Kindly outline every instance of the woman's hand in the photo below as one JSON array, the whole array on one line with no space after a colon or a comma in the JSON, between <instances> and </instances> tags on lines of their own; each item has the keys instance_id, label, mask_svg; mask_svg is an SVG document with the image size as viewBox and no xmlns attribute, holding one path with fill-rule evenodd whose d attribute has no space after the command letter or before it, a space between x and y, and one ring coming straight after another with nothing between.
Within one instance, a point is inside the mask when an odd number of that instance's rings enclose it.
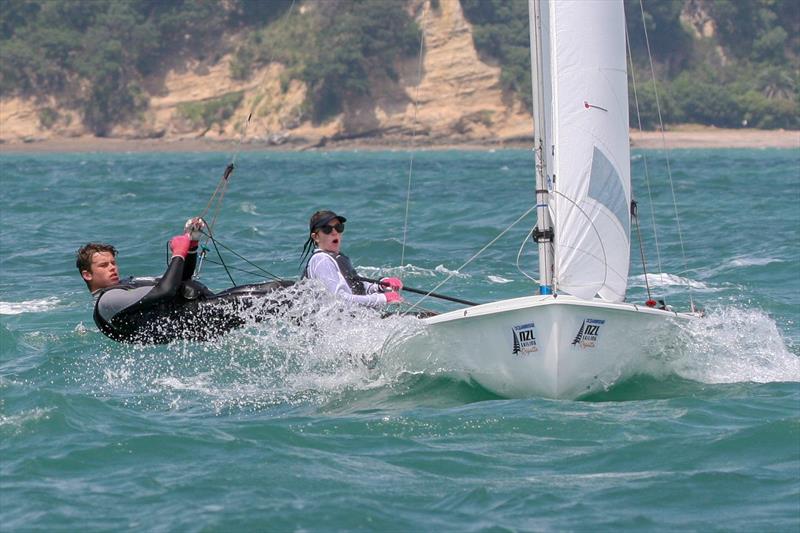
<instances>
[{"instance_id":1,"label":"woman's hand","mask_svg":"<svg viewBox=\"0 0 800 533\"><path fill-rule=\"evenodd\" d=\"M380 282L381 286L390 288L393 291L400 291L403 287L403 282L398 278L392 277L381 278Z\"/></svg>"}]
</instances>

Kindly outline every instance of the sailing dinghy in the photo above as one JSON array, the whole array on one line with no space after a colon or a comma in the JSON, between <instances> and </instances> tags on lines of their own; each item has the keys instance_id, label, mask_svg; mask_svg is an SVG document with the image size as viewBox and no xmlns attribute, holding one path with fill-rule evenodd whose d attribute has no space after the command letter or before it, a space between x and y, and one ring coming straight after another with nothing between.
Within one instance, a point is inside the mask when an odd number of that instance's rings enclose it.
<instances>
[{"instance_id":1,"label":"sailing dinghy","mask_svg":"<svg viewBox=\"0 0 800 533\"><path fill-rule=\"evenodd\" d=\"M507 397L541 397L573 399L605 388L637 371L656 337L677 327L676 323L696 316L625 302L630 258L631 194L625 22L622 0L529 0L535 134L537 223L532 237L538 243L540 294L483 304L426 318L423 332L401 339L389 339L383 350L401 349L435 362L443 369L465 375L493 393Z\"/></svg>"}]
</instances>

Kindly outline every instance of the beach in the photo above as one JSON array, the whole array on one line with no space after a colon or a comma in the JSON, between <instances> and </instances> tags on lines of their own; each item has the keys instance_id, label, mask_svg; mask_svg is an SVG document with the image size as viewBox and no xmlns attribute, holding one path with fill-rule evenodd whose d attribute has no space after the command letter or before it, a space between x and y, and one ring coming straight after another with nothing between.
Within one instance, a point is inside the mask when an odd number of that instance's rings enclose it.
<instances>
[{"instance_id":1,"label":"beach","mask_svg":"<svg viewBox=\"0 0 800 533\"><path fill-rule=\"evenodd\" d=\"M30 139L23 141L8 141L0 144L0 153L73 152L206 152L238 150L252 151L273 150L285 151L322 150L445 150L449 149L474 150L505 148L527 148L533 143L532 138L518 138L507 140L479 140L460 142L444 139L433 140L423 139L374 137L344 140L299 140L278 145L251 139L212 140L197 138L122 139L82 136L66 138ZM667 131L631 131L631 144L633 148L658 149L717 148L771 148L800 149L800 130L786 130L728 129L700 126L679 126Z\"/></svg>"}]
</instances>

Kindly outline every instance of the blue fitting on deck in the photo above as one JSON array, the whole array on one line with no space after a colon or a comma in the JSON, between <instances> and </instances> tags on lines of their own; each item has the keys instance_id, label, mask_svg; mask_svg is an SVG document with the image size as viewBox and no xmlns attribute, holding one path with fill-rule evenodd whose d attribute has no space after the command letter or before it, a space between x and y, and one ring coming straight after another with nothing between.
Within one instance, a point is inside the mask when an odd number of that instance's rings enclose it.
<instances>
[{"instance_id":1,"label":"blue fitting on deck","mask_svg":"<svg viewBox=\"0 0 800 533\"><path fill-rule=\"evenodd\" d=\"M542 285L540 287L540 293L541 295L545 295L552 294L552 289L550 286Z\"/></svg>"}]
</instances>

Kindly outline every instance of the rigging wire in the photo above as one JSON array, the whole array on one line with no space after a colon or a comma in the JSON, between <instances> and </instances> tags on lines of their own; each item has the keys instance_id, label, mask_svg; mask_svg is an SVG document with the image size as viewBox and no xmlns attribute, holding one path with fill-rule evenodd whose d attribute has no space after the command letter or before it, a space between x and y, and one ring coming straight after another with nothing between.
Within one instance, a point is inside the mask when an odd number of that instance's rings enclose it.
<instances>
[{"instance_id":1,"label":"rigging wire","mask_svg":"<svg viewBox=\"0 0 800 533\"><path fill-rule=\"evenodd\" d=\"M661 132L662 142L664 148L666 164L673 204L677 231L683 260L684 273L688 272L688 266L677 204L675 191L670 162L669 153L667 149L660 103L658 93L654 66L651 51L649 37L646 26L646 19L643 4L643 0L639 0L645 39L654 91L656 107L659 120L659 124ZM690 304L690 310L695 311L691 284L686 277L686 283Z\"/></svg>"},{"instance_id":2,"label":"rigging wire","mask_svg":"<svg viewBox=\"0 0 800 533\"><path fill-rule=\"evenodd\" d=\"M402 314L406 314L416 307L420 303L426 300L431 294L435 292L443 285L479 256L529 214L537 208L535 204L526 211L488 243L484 246L464 263L440 282L432 289L413 305Z\"/></svg>"},{"instance_id":3,"label":"rigging wire","mask_svg":"<svg viewBox=\"0 0 800 533\"><path fill-rule=\"evenodd\" d=\"M229 181L229 178L233 172L236 166L236 161L241 150L242 143L246 135L247 130L252 118L252 112L250 112L246 120L237 144L236 150L232 157L230 162L225 171L209 201L205 208L199 216L204 219L213 204L214 208L214 213L209 228L212 229L219 215Z\"/></svg>"},{"instance_id":4,"label":"rigging wire","mask_svg":"<svg viewBox=\"0 0 800 533\"><path fill-rule=\"evenodd\" d=\"M644 175L648 196L655 243L659 274L662 278L663 285L663 274L664 270L662 266L654 206L647 154L643 152ZM632 201L631 208L631 215L635 222L638 236L640 252L646 288L648 296L648 300L652 300L651 290L648 275L643 242L638 214L638 208L634 207L635 201ZM635 106L639 131L642 131L642 125L635 72L628 31L626 26L625 33L631 76Z\"/></svg>"},{"instance_id":5,"label":"rigging wire","mask_svg":"<svg viewBox=\"0 0 800 533\"><path fill-rule=\"evenodd\" d=\"M281 280L283 278L278 278L267 275L238 267L231 266L227 266L227 269L234 270L248 274L265 279ZM216 261L212 259L206 259L206 262L221 266L226 267L225 262Z\"/></svg>"},{"instance_id":6,"label":"rigging wire","mask_svg":"<svg viewBox=\"0 0 800 533\"><path fill-rule=\"evenodd\" d=\"M417 79L417 84L415 89L414 106L411 147L409 162L405 210L401 254L400 267L404 266L406 245L410 205L414 154L414 150L416 146L417 122L417 117L419 105L419 90L422 79L422 71L425 31L425 18L426 12L423 7L421 23L418 60Z\"/></svg>"},{"instance_id":7,"label":"rigging wire","mask_svg":"<svg viewBox=\"0 0 800 533\"><path fill-rule=\"evenodd\" d=\"M212 236L209 229L208 235L207 234L212 243L226 273L231 282L235 288L236 284L233 278L227 265L225 264L221 254L217 246L217 241ZM204 247L203 254L203 258L205 255L206 247Z\"/></svg>"},{"instance_id":8,"label":"rigging wire","mask_svg":"<svg viewBox=\"0 0 800 533\"><path fill-rule=\"evenodd\" d=\"M215 247L218 246L224 249L251 266L262 272L262 274L254 274L262 277L275 280L281 280L282 278L274 274L246 258L221 242L217 239L215 239L209 232L208 237L214 243ZM224 262L218 263L210 260L208 261L217 264L222 264L226 269L229 268L245 272L249 272L240 268L227 267ZM217 248L217 254L221 256Z\"/></svg>"},{"instance_id":9,"label":"rigging wire","mask_svg":"<svg viewBox=\"0 0 800 533\"><path fill-rule=\"evenodd\" d=\"M537 279L525 272L522 268L520 264L520 260L526 245L531 239L528 238L537 227L536 221L534 224L524 237L518 251L515 264L518 271L525 277L529 279L539 285L542 283Z\"/></svg>"},{"instance_id":10,"label":"rigging wire","mask_svg":"<svg viewBox=\"0 0 800 533\"><path fill-rule=\"evenodd\" d=\"M237 143L236 150L233 155L206 206L199 216L205 225L207 232L203 232L207 237L206 242L210 239L215 248L220 259L224 265L224 261L219 253L215 239L212 238L212 231L220 212L224 197L230 178L236 166L236 160L241 150L242 144L252 117L252 110L248 115ZM199 276L208 251L207 247L203 246L198 265L195 271L194 277L196 280ZM212 209L212 205L214 209L214 214L210 224L205 220L206 214ZM226 272L233 285L237 286L226 266L225 268Z\"/></svg>"},{"instance_id":11,"label":"rigging wire","mask_svg":"<svg viewBox=\"0 0 800 533\"><path fill-rule=\"evenodd\" d=\"M652 295L648 277L644 248L640 225L638 213L638 205L636 201L632 199L631 204L631 217L634 221L638 237L640 253L646 289L647 295L647 301L648 303L652 302Z\"/></svg>"}]
</instances>

